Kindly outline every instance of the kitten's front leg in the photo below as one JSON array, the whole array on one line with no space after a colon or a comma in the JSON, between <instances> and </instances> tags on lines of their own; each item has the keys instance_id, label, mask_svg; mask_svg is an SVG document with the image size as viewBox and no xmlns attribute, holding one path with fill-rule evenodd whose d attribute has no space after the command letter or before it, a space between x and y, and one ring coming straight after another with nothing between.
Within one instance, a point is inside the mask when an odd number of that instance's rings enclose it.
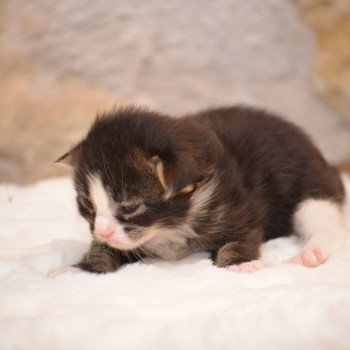
<instances>
[{"instance_id":1,"label":"kitten's front leg","mask_svg":"<svg viewBox=\"0 0 350 350\"><path fill-rule=\"evenodd\" d=\"M104 273L113 272L123 265L127 263L131 263L136 261L140 259L140 256L132 253L133 252L123 252L119 250L115 249L111 247L106 244L95 241L93 241L88 252L85 254L80 262L74 266L82 270L94 273Z\"/></svg>"},{"instance_id":2,"label":"kitten's front leg","mask_svg":"<svg viewBox=\"0 0 350 350\"><path fill-rule=\"evenodd\" d=\"M126 252L122 252L110 247L104 243L93 241L90 246L89 250L83 257L80 262L72 266L61 267L50 270L47 275L51 277L55 277L63 273L70 272L77 272L83 270L89 272L101 274L102 273L114 272L120 267L125 264L134 262L140 259L140 255Z\"/></svg>"},{"instance_id":3,"label":"kitten's front leg","mask_svg":"<svg viewBox=\"0 0 350 350\"><path fill-rule=\"evenodd\" d=\"M223 267L227 268L232 271L237 272L254 272L261 269L272 266L270 263L259 260L257 260L259 257L259 251L261 240L259 239L244 242L238 241L230 242L226 244L221 247L216 251L212 253L212 258L215 264L219 267Z\"/></svg>"},{"instance_id":4,"label":"kitten's front leg","mask_svg":"<svg viewBox=\"0 0 350 350\"><path fill-rule=\"evenodd\" d=\"M260 243L256 242L250 242L249 244L238 241L234 241L225 244L216 251L212 253L212 258L215 264L219 267L227 267L231 265L244 263L253 260L257 259L259 256L259 247Z\"/></svg>"}]
</instances>

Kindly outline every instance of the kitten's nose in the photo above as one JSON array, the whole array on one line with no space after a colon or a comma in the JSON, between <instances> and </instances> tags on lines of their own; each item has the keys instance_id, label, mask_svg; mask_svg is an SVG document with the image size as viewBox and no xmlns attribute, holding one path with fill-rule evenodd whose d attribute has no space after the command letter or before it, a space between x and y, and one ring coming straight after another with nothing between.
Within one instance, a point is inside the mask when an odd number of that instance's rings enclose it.
<instances>
[{"instance_id":1,"label":"kitten's nose","mask_svg":"<svg viewBox=\"0 0 350 350\"><path fill-rule=\"evenodd\" d=\"M111 222L109 218L104 215L97 215L95 219L95 233L105 238L109 238L113 233L113 230Z\"/></svg>"}]
</instances>

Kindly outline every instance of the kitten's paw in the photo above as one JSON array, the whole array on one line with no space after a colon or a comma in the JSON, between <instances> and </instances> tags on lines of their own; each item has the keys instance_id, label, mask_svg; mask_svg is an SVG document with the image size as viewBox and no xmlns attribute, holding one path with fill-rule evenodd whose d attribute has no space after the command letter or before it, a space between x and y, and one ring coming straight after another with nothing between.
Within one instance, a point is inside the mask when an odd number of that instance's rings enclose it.
<instances>
[{"instance_id":1,"label":"kitten's paw","mask_svg":"<svg viewBox=\"0 0 350 350\"><path fill-rule=\"evenodd\" d=\"M255 272L259 270L274 266L270 263L265 261L259 260L252 260L254 261L246 262L244 263L231 265L226 268L229 270L235 272L241 272L250 273Z\"/></svg>"},{"instance_id":2,"label":"kitten's paw","mask_svg":"<svg viewBox=\"0 0 350 350\"><path fill-rule=\"evenodd\" d=\"M49 277L56 277L60 275L65 273L70 272L75 273L83 271L77 267L69 266L63 266L65 267L60 267L52 269L49 270L46 275Z\"/></svg>"},{"instance_id":3,"label":"kitten's paw","mask_svg":"<svg viewBox=\"0 0 350 350\"><path fill-rule=\"evenodd\" d=\"M313 268L318 266L322 264L327 260L327 256L323 253L321 251L318 247L313 249L307 249L303 251L295 256L285 261L285 262L289 263L302 265L309 268Z\"/></svg>"}]
</instances>

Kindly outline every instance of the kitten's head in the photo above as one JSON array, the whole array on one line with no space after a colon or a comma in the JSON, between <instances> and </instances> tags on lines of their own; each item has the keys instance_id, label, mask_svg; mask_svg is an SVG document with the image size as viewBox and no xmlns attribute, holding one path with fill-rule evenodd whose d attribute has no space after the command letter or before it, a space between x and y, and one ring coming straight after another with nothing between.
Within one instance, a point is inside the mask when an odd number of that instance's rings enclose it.
<instances>
[{"instance_id":1,"label":"kitten's head","mask_svg":"<svg viewBox=\"0 0 350 350\"><path fill-rule=\"evenodd\" d=\"M81 214L90 224L91 231L96 239L118 249L129 250L136 248L157 235L161 235L164 229L175 228L188 221L194 195L201 185L209 179L213 172L213 166L218 146L213 135L194 123L170 118L141 108L129 107L124 109L97 117L86 137L70 151L56 161L73 166L78 207Z\"/></svg>"}]
</instances>

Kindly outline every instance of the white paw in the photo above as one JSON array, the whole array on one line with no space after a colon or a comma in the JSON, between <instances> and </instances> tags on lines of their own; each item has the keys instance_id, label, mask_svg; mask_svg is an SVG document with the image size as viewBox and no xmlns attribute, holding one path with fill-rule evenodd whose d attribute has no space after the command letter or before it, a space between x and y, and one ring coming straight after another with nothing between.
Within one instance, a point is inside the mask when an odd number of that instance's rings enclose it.
<instances>
[{"instance_id":1,"label":"white paw","mask_svg":"<svg viewBox=\"0 0 350 350\"><path fill-rule=\"evenodd\" d=\"M318 266L322 264L326 261L328 257L323 253L321 251L319 248L310 249L306 249L295 256L291 258L284 262L302 265L309 268L313 268Z\"/></svg>"},{"instance_id":2,"label":"white paw","mask_svg":"<svg viewBox=\"0 0 350 350\"><path fill-rule=\"evenodd\" d=\"M246 262L244 263L231 265L226 268L229 270L235 272L241 272L250 273L255 272L259 270L273 266L272 263L260 260L252 260L254 261Z\"/></svg>"},{"instance_id":3,"label":"white paw","mask_svg":"<svg viewBox=\"0 0 350 350\"><path fill-rule=\"evenodd\" d=\"M62 274L69 272L75 273L79 272L83 271L82 270L76 267L70 266L62 266L64 267L60 267L52 269L51 269L47 272L47 276L50 277L55 277Z\"/></svg>"}]
</instances>

